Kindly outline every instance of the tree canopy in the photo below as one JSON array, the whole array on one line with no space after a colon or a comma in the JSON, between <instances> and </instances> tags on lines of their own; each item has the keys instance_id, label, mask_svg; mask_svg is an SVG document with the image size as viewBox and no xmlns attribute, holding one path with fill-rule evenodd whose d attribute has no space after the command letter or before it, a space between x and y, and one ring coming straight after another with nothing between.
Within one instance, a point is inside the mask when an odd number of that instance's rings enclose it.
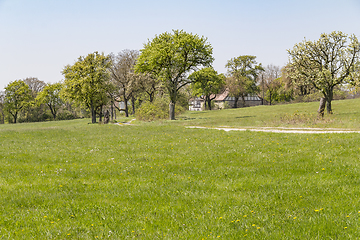
<instances>
[{"instance_id":1,"label":"tree canopy","mask_svg":"<svg viewBox=\"0 0 360 240\"><path fill-rule=\"evenodd\" d=\"M237 107L238 98L242 97L243 105L245 105L245 96L257 92L258 88L256 84L257 78L260 72L264 70L261 65L262 64L257 64L256 60L256 56L247 55L243 55L235 58L230 59L225 66L228 68L228 77L226 80L226 84L229 91L229 95L235 98L235 107Z\"/></svg>"},{"instance_id":2,"label":"tree canopy","mask_svg":"<svg viewBox=\"0 0 360 240\"><path fill-rule=\"evenodd\" d=\"M159 35L144 45L144 49L140 50L140 55L135 68L137 72L145 73L149 73L162 81L170 97L169 112L170 118L171 120L175 119L175 105L178 95L178 91L184 86L191 82L187 77L190 72L196 70L201 66L209 66L213 61L211 45L207 42L207 38L196 35L180 30L175 30L171 33L166 32Z\"/></svg>"},{"instance_id":3,"label":"tree canopy","mask_svg":"<svg viewBox=\"0 0 360 240\"><path fill-rule=\"evenodd\" d=\"M348 82L353 82L352 74L355 70L355 64L359 58L360 46L359 42L355 35L348 36L348 35L341 32L334 32L327 34L325 33L321 34L320 39L315 41L309 41L305 40L302 42L294 45L293 49L288 50L290 57L290 65L293 69L291 73L290 77L297 80L301 79L301 84L310 84L322 93L323 97L323 101L320 103L326 103L326 108L328 113L332 113L331 102L333 98L333 91L335 86ZM320 106L319 110L322 109L319 114L323 115L323 110L325 106Z\"/></svg>"},{"instance_id":4,"label":"tree canopy","mask_svg":"<svg viewBox=\"0 0 360 240\"><path fill-rule=\"evenodd\" d=\"M225 76L222 74L218 74L213 68L209 67L207 67L193 73L189 76L189 78L192 82L192 86L193 94L202 98L205 102L205 107L206 109L206 103L210 111L211 109L211 102L221 90L223 90L225 83Z\"/></svg>"},{"instance_id":5,"label":"tree canopy","mask_svg":"<svg viewBox=\"0 0 360 240\"><path fill-rule=\"evenodd\" d=\"M60 92L62 88L62 84L60 83L56 83L52 84L48 84L44 87L42 91L37 94L36 101L40 104L46 104L49 108L53 116L54 121L56 118L57 112L63 103L62 99L60 97Z\"/></svg>"},{"instance_id":6,"label":"tree canopy","mask_svg":"<svg viewBox=\"0 0 360 240\"><path fill-rule=\"evenodd\" d=\"M80 56L73 66L67 65L62 72L65 77L64 86L61 94L66 98L80 103L91 111L92 123L96 123L96 112L99 112L103 105L107 104L107 93L111 86L109 83L109 73L108 69L111 63L110 57L103 54L96 52L89 54L86 57Z\"/></svg>"},{"instance_id":7,"label":"tree canopy","mask_svg":"<svg viewBox=\"0 0 360 240\"><path fill-rule=\"evenodd\" d=\"M16 81L11 82L5 87L4 108L13 118L13 123L16 123L20 110L27 106L32 98L31 93L31 91L29 87L24 81L20 80L16 80Z\"/></svg>"}]
</instances>

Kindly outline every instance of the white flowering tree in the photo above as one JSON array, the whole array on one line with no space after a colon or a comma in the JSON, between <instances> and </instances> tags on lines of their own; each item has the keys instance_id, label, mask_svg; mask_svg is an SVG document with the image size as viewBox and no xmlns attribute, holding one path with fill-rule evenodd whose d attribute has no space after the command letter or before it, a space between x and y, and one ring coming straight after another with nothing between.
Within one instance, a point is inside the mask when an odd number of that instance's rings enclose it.
<instances>
[{"instance_id":1,"label":"white flowering tree","mask_svg":"<svg viewBox=\"0 0 360 240\"><path fill-rule=\"evenodd\" d=\"M323 97L320 102L319 113L322 117L325 109L325 103L328 114L332 113L331 103L333 98L333 90L335 86L348 82L353 83L355 79L353 74L356 70L356 63L359 59L360 45L356 36L354 35L349 36L341 32L335 32L335 31L329 34L322 33L318 41L304 41L295 45L292 50L288 50L290 57L290 65L295 70L291 72L290 78L295 79L302 79L294 83L297 84L310 84L322 93Z\"/></svg>"}]
</instances>

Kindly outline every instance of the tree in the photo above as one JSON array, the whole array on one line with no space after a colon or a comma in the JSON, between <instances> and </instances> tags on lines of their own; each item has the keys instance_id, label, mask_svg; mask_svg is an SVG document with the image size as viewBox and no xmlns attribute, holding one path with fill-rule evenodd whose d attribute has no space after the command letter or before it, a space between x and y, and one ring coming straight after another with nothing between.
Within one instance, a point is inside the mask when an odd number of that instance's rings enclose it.
<instances>
[{"instance_id":1,"label":"tree","mask_svg":"<svg viewBox=\"0 0 360 240\"><path fill-rule=\"evenodd\" d=\"M235 98L235 104L234 106L236 109L238 100L241 96L244 107L245 105L245 97L249 94L256 93L258 90L256 83L257 78L260 72L264 70L260 63L258 66L256 60L256 56L244 55L236 58L230 59L225 66L228 68L228 76L226 80L226 86L229 91L229 95Z\"/></svg>"},{"instance_id":2,"label":"tree","mask_svg":"<svg viewBox=\"0 0 360 240\"><path fill-rule=\"evenodd\" d=\"M218 74L213 68L209 67L207 67L193 73L189 76L189 78L192 82L192 84L193 94L202 98L205 102L205 109L206 107L206 103L209 109L210 111L211 109L211 102L216 96L223 88L225 84L225 80L224 82L225 76L222 74Z\"/></svg>"},{"instance_id":3,"label":"tree","mask_svg":"<svg viewBox=\"0 0 360 240\"><path fill-rule=\"evenodd\" d=\"M275 80L279 78L281 75L280 67L276 66L272 65L268 65L264 70L261 75L261 79L262 83L261 84L264 92L265 91L266 92L269 98L269 102L271 106L272 103L272 98L275 93L280 87L280 82Z\"/></svg>"},{"instance_id":4,"label":"tree","mask_svg":"<svg viewBox=\"0 0 360 240\"><path fill-rule=\"evenodd\" d=\"M30 87L32 97L35 99L38 93L41 92L46 85L46 83L45 82L40 80L37 78L31 77L29 77L22 80Z\"/></svg>"},{"instance_id":5,"label":"tree","mask_svg":"<svg viewBox=\"0 0 360 240\"><path fill-rule=\"evenodd\" d=\"M63 101L60 97L60 92L62 88L62 84L60 83L56 83L52 84L47 84L43 89L37 96L35 101L39 104L46 104L49 108L53 116L54 121L56 118L57 112L59 108L63 105Z\"/></svg>"},{"instance_id":6,"label":"tree","mask_svg":"<svg viewBox=\"0 0 360 240\"><path fill-rule=\"evenodd\" d=\"M15 80L17 81L10 82L5 88L5 93L4 108L8 113L12 115L13 119L13 122L16 123L17 121L18 115L21 110L28 105L32 97L31 96L31 91L29 87L24 81L20 80Z\"/></svg>"},{"instance_id":7,"label":"tree","mask_svg":"<svg viewBox=\"0 0 360 240\"><path fill-rule=\"evenodd\" d=\"M109 74L108 70L111 63L110 57L103 54L99 54L100 53L96 52L89 54L86 57L80 56L73 66L67 65L62 72L65 78L62 94L66 99L73 100L81 104L91 111L92 123L96 123L96 112L99 112L102 107L107 101L107 94L111 86L109 82Z\"/></svg>"},{"instance_id":8,"label":"tree","mask_svg":"<svg viewBox=\"0 0 360 240\"><path fill-rule=\"evenodd\" d=\"M179 89L192 82L187 77L190 72L196 70L201 66L209 66L213 61L211 44L207 43L207 38L196 35L180 30L175 30L171 33L166 32L159 35L144 45L135 67L136 72L149 73L162 81L170 97L169 111L170 119L175 120L175 105L178 97Z\"/></svg>"},{"instance_id":9,"label":"tree","mask_svg":"<svg viewBox=\"0 0 360 240\"><path fill-rule=\"evenodd\" d=\"M134 95L138 88L137 84L139 76L134 73L134 67L139 54L138 50L130 50L126 49L116 55L112 55L111 58L112 58L110 70L111 74L111 80L115 87L115 91L113 95L114 100L118 102L123 101L126 109L123 109L127 118L129 116L128 111L128 102Z\"/></svg>"},{"instance_id":10,"label":"tree","mask_svg":"<svg viewBox=\"0 0 360 240\"><path fill-rule=\"evenodd\" d=\"M333 91L335 86L351 81L351 74L354 70L356 61L359 59L360 45L355 35L349 36L341 32L335 32L335 31L329 34L322 33L318 41L304 41L295 45L292 50L288 50L290 57L290 65L294 70L290 76L294 79L299 79L299 77L304 84L310 84L316 89L322 93L323 97L320 102L319 113L322 117L324 110L326 104L327 113L332 114L331 102L333 98Z\"/></svg>"}]
</instances>

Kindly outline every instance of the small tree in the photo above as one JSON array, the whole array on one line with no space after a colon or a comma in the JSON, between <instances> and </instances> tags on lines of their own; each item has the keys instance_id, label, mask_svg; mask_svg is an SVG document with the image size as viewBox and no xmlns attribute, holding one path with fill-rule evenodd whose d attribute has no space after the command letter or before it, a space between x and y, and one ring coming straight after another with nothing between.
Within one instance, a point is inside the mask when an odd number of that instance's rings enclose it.
<instances>
[{"instance_id":1,"label":"small tree","mask_svg":"<svg viewBox=\"0 0 360 240\"><path fill-rule=\"evenodd\" d=\"M225 76L222 74L218 74L213 68L207 67L193 73L189 76L189 78L192 82L192 86L193 94L202 98L205 102L205 109L207 104L208 107L210 111L211 109L211 102L216 96L223 88L225 84L225 80L224 82Z\"/></svg>"},{"instance_id":2,"label":"small tree","mask_svg":"<svg viewBox=\"0 0 360 240\"><path fill-rule=\"evenodd\" d=\"M47 84L43 89L37 96L35 101L39 104L46 104L49 108L53 116L54 121L56 118L57 112L59 108L63 105L63 101L60 97L60 92L62 88L62 84L60 83L56 83L52 84Z\"/></svg>"},{"instance_id":3,"label":"small tree","mask_svg":"<svg viewBox=\"0 0 360 240\"><path fill-rule=\"evenodd\" d=\"M256 93L258 90L256 83L257 78L260 72L264 70L260 63L258 66L256 60L256 56L244 55L236 58L233 58L228 61L225 67L229 68L228 69L228 76L226 80L226 86L229 91L229 95L235 98L235 102L234 106L236 109L238 100L241 96L244 107L245 105L245 97L249 94Z\"/></svg>"},{"instance_id":4,"label":"small tree","mask_svg":"<svg viewBox=\"0 0 360 240\"><path fill-rule=\"evenodd\" d=\"M272 103L272 98L273 96L280 87L280 82L275 80L277 79L281 76L281 72L280 67L272 65L268 65L264 70L261 75L261 85L260 85L267 94L269 100L270 106Z\"/></svg>"},{"instance_id":5,"label":"small tree","mask_svg":"<svg viewBox=\"0 0 360 240\"><path fill-rule=\"evenodd\" d=\"M294 79L300 79L306 84L311 84L315 88L322 93L323 97L320 102L319 113L322 117L324 110L326 104L327 113L332 114L331 102L333 98L333 91L335 86L351 81L351 75L355 68L355 64L359 58L360 46L359 42L355 35L348 36L341 32L335 32L335 31L329 34L321 34L320 39L314 42L305 40L302 42L295 45L292 50L288 50L290 57L290 66L292 66L294 70L290 76Z\"/></svg>"},{"instance_id":6,"label":"small tree","mask_svg":"<svg viewBox=\"0 0 360 240\"><path fill-rule=\"evenodd\" d=\"M201 37L181 30L173 30L173 33L164 32L144 45L135 68L137 72L145 73L149 73L162 81L169 95L170 99L169 110L170 120L175 120L175 104L177 100L179 91L180 89L191 82L187 77L189 72L197 70L198 67L203 66L209 66L213 61L212 52L212 48L205 37Z\"/></svg>"},{"instance_id":7,"label":"small tree","mask_svg":"<svg viewBox=\"0 0 360 240\"><path fill-rule=\"evenodd\" d=\"M5 88L5 93L4 108L13 118L13 123L17 122L18 115L21 110L25 107L28 106L29 102L31 99L31 91L29 87L24 81L20 80L15 80L17 81L10 82Z\"/></svg>"},{"instance_id":8,"label":"small tree","mask_svg":"<svg viewBox=\"0 0 360 240\"><path fill-rule=\"evenodd\" d=\"M97 51L84 57L81 56L75 64L71 66L70 65L66 66L62 72L65 77L64 85L61 93L64 98L75 101L81 104L91 111L92 123L96 123L96 111L100 109L107 101L107 93L111 87L109 80L109 74L108 70L111 64L110 57L103 54L99 54Z\"/></svg>"}]
</instances>

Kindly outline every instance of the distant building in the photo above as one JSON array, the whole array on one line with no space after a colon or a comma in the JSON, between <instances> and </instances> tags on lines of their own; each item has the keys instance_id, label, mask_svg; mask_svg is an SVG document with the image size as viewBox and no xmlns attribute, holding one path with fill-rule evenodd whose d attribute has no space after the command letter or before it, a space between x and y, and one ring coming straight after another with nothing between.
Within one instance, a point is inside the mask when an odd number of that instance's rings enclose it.
<instances>
[{"instance_id":1,"label":"distant building","mask_svg":"<svg viewBox=\"0 0 360 240\"><path fill-rule=\"evenodd\" d=\"M222 109L226 108L226 104L228 107L233 108L235 104L235 98L229 96L229 92L230 91L226 90L225 91L219 94L217 94L214 100L212 100L215 104L215 109ZM241 108L242 107L246 107L262 105L267 105L267 102L255 94L249 94L249 95L245 97L245 105L243 105L243 102L241 98L239 98L237 103L237 107ZM196 97L189 100L189 110L192 111L200 111L204 110L204 100L199 97Z\"/></svg>"}]
</instances>

